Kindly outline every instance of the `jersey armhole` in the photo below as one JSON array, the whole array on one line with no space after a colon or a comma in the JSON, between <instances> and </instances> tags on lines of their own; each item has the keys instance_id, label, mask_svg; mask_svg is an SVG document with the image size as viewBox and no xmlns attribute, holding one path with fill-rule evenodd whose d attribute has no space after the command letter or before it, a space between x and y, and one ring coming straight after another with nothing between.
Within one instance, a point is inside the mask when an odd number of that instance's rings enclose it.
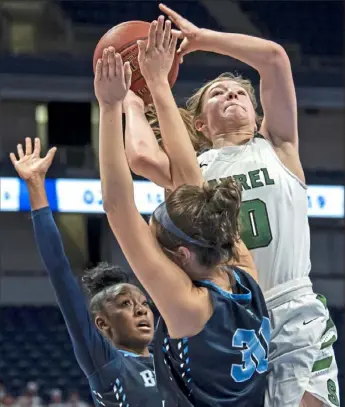
<instances>
[{"instance_id":1,"label":"jersey armhole","mask_svg":"<svg viewBox=\"0 0 345 407\"><path fill-rule=\"evenodd\" d=\"M254 136L254 139L261 139L265 141L269 147L275 159L279 164L294 180L298 182L298 183L304 190L308 189L307 185L303 182L291 171L285 166L278 156L271 141L266 138L261 134L257 132Z\"/></svg>"},{"instance_id":2,"label":"jersey armhole","mask_svg":"<svg viewBox=\"0 0 345 407\"><path fill-rule=\"evenodd\" d=\"M211 281L205 281L199 282L201 285L213 291L215 291L220 294L224 297L241 303L247 303L251 302L252 298L252 295L251 290L242 284L239 274L234 270L233 271L236 282L240 287L243 292L239 294L229 292L224 290Z\"/></svg>"}]
</instances>

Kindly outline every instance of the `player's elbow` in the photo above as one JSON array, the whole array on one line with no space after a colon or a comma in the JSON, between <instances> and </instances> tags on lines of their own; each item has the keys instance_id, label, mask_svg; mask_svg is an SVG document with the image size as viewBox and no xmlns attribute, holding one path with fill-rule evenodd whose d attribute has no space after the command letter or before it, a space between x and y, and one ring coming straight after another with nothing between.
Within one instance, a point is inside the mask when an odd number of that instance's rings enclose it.
<instances>
[{"instance_id":1,"label":"player's elbow","mask_svg":"<svg viewBox=\"0 0 345 407\"><path fill-rule=\"evenodd\" d=\"M146 176L142 172L147 166L152 164L155 160L154 153L155 153L147 144L144 140L139 140L134 144L130 144L126 149L126 154L129 166L134 173L141 176Z\"/></svg>"},{"instance_id":2,"label":"player's elbow","mask_svg":"<svg viewBox=\"0 0 345 407\"><path fill-rule=\"evenodd\" d=\"M136 174L137 175L145 177L145 169L148 165L152 165L152 158L147 154L141 151L139 151L129 155L127 154L128 163L132 172Z\"/></svg>"},{"instance_id":3,"label":"player's elbow","mask_svg":"<svg viewBox=\"0 0 345 407\"><path fill-rule=\"evenodd\" d=\"M122 209L118 208L122 205L121 199L121 195L116 192L117 190L116 186L112 185L108 185L107 183L102 180L101 182L102 200L103 209L106 214L111 213L116 213L120 211Z\"/></svg>"},{"instance_id":4,"label":"player's elbow","mask_svg":"<svg viewBox=\"0 0 345 407\"><path fill-rule=\"evenodd\" d=\"M139 176L146 178L150 180L156 184L166 189L172 189L172 181L169 166L169 162L158 157L151 156L144 154L137 154L128 160L132 172Z\"/></svg>"},{"instance_id":5,"label":"player's elbow","mask_svg":"<svg viewBox=\"0 0 345 407\"><path fill-rule=\"evenodd\" d=\"M113 199L108 194L104 194L103 192L102 199L103 209L106 214L113 213L113 212L116 213L116 207L117 209L116 201Z\"/></svg>"},{"instance_id":6,"label":"player's elbow","mask_svg":"<svg viewBox=\"0 0 345 407\"><path fill-rule=\"evenodd\" d=\"M275 67L290 66L290 61L288 56L284 48L280 45L276 43L272 43L270 51L270 55L268 59L270 65Z\"/></svg>"}]
</instances>

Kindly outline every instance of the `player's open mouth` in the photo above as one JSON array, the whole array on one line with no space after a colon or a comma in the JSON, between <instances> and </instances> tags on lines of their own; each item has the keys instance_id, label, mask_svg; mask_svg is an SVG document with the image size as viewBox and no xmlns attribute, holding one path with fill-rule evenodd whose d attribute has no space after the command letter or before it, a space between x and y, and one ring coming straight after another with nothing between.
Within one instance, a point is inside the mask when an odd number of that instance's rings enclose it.
<instances>
[{"instance_id":1,"label":"player's open mouth","mask_svg":"<svg viewBox=\"0 0 345 407\"><path fill-rule=\"evenodd\" d=\"M145 320L140 321L137 325L137 327L144 330L145 329L149 329L150 331L151 327L151 326L149 322Z\"/></svg>"}]
</instances>

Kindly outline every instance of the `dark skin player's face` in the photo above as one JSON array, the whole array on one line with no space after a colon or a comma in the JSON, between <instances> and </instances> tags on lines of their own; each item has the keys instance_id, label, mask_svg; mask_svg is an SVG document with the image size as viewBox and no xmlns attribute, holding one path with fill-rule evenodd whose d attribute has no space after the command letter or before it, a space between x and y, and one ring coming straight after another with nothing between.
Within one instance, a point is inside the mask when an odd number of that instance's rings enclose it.
<instances>
[{"instance_id":1,"label":"dark skin player's face","mask_svg":"<svg viewBox=\"0 0 345 407\"><path fill-rule=\"evenodd\" d=\"M141 354L148 355L147 345L152 341L154 332L154 318L147 299L140 289L131 284L121 284L114 288L114 290L109 296L108 300L104 305L105 315L96 316L96 324L101 330L114 344L117 348Z\"/></svg>"}]
</instances>

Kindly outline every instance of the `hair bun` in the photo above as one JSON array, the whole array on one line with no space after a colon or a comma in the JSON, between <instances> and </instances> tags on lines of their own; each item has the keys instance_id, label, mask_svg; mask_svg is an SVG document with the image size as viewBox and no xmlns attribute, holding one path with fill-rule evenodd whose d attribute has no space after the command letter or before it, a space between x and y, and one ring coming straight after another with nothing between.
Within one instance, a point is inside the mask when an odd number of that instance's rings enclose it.
<instances>
[{"instance_id":1,"label":"hair bun","mask_svg":"<svg viewBox=\"0 0 345 407\"><path fill-rule=\"evenodd\" d=\"M209 213L218 213L231 212L234 214L238 214L240 208L241 200L241 191L240 187L234 179L233 177L227 177L219 182L211 183L205 182L202 189L204 194Z\"/></svg>"},{"instance_id":2,"label":"hair bun","mask_svg":"<svg viewBox=\"0 0 345 407\"><path fill-rule=\"evenodd\" d=\"M81 279L83 285L91 296L93 296L102 291L104 288L118 284L128 283L130 279L128 275L121 267L112 265L106 262L100 262L96 267L86 271L85 275Z\"/></svg>"}]
</instances>

